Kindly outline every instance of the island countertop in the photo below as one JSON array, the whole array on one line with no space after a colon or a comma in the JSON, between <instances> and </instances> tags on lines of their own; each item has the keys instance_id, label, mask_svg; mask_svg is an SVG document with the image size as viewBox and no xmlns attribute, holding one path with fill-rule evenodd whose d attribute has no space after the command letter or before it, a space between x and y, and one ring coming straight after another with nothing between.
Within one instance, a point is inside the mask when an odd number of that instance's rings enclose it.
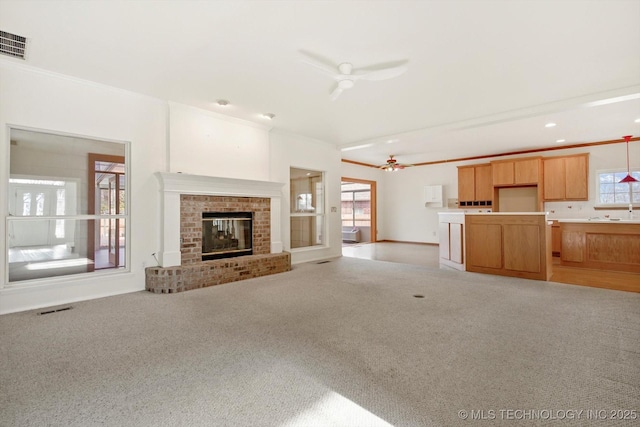
<instances>
[{"instance_id":1,"label":"island countertop","mask_svg":"<svg viewBox=\"0 0 640 427\"><path fill-rule=\"evenodd\" d=\"M495 215L530 215L528 216L537 215L548 215L548 212L465 212L465 215L484 215L488 216Z\"/></svg>"},{"instance_id":2,"label":"island countertop","mask_svg":"<svg viewBox=\"0 0 640 427\"><path fill-rule=\"evenodd\" d=\"M561 223L580 223L603 224L609 224L607 223L616 224L640 224L640 219L635 219L613 218L569 218L565 219L559 218L561 219L552 219Z\"/></svg>"}]
</instances>

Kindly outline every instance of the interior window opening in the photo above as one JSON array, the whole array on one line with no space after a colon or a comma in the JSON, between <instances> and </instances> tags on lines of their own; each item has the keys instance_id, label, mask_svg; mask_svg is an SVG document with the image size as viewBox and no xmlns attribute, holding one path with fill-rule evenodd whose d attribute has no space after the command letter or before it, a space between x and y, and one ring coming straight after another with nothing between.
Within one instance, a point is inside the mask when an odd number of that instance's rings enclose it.
<instances>
[{"instance_id":1,"label":"interior window opening","mask_svg":"<svg viewBox=\"0 0 640 427\"><path fill-rule=\"evenodd\" d=\"M126 269L127 249L127 178L126 157L127 143L114 142L28 130L10 128L11 143L9 159L9 211L6 235L8 245L5 279L11 284L19 284L25 281L65 275L71 275L109 269Z\"/></svg>"},{"instance_id":2,"label":"interior window opening","mask_svg":"<svg viewBox=\"0 0 640 427\"><path fill-rule=\"evenodd\" d=\"M291 204L290 221L291 237L290 244L292 249L325 245L325 221L324 172L297 168L290 168L290 188Z\"/></svg>"}]
</instances>

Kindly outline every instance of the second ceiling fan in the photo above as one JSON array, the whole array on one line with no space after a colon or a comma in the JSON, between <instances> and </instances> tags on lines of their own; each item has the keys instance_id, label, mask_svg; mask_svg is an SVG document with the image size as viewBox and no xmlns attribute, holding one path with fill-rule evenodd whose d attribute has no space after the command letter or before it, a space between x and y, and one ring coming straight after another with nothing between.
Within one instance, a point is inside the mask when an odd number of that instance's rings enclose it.
<instances>
[{"instance_id":1,"label":"second ceiling fan","mask_svg":"<svg viewBox=\"0 0 640 427\"><path fill-rule=\"evenodd\" d=\"M380 165L376 166L378 168L389 172L394 171L400 170L405 168L415 166L411 164L404 164L398 163L396 159L395 160L394 155L390 155L390 157L385 164Z\"/></svg>"}]
</instances>

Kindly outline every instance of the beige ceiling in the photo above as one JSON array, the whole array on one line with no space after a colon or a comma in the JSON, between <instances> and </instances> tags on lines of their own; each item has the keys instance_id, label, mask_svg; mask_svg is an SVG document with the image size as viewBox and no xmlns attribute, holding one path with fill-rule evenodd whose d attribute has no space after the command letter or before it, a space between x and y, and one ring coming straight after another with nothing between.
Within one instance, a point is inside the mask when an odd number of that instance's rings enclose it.
<instances>
[{"instance_id":1,"label":"beige ceiling","mask_svg":"<svg viewBox=\"0 0 640 427\"><path fill-rule=\"evenodd\" d=\"M340 148L361 147L343 152L343 158L374 164L381 163L392 153L402 162L414 163L551 146L560 138L567 144L617 139L626 134L640 135L640 79L640 0L348 1L135 1L25 1L0 0L0 29L28 37L27 64L33 66L257 122L265 122L260 113L274 113L273 127L337 144ZM359 81L334 102L328 98L335 82L301 60L304 51L332 63L350 62L357 68L407 59L408 71L395 79L380 81ZM231 101L225 109L214 103L221 98ZM558 124L553 128L543 127L549 120Z\"/></svg>"}]
</instances>

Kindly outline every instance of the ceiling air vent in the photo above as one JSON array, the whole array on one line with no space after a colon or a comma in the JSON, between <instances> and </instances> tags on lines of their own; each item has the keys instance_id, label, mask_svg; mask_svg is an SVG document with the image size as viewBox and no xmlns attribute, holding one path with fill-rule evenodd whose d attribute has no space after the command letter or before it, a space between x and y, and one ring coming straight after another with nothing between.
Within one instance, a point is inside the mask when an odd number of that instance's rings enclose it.
<instances>
[{"instance_id":1,"label":"ceiling air vent","mask_svg":"<svg viewBox=\"0 0 640 427\"><path fill-rule=\"evenodd\" d=\"M6 55L11 56L16 58L25 59L26 39L25 37L6 32L0 30L0 53Z\"/></svg>"}]
</instances>

